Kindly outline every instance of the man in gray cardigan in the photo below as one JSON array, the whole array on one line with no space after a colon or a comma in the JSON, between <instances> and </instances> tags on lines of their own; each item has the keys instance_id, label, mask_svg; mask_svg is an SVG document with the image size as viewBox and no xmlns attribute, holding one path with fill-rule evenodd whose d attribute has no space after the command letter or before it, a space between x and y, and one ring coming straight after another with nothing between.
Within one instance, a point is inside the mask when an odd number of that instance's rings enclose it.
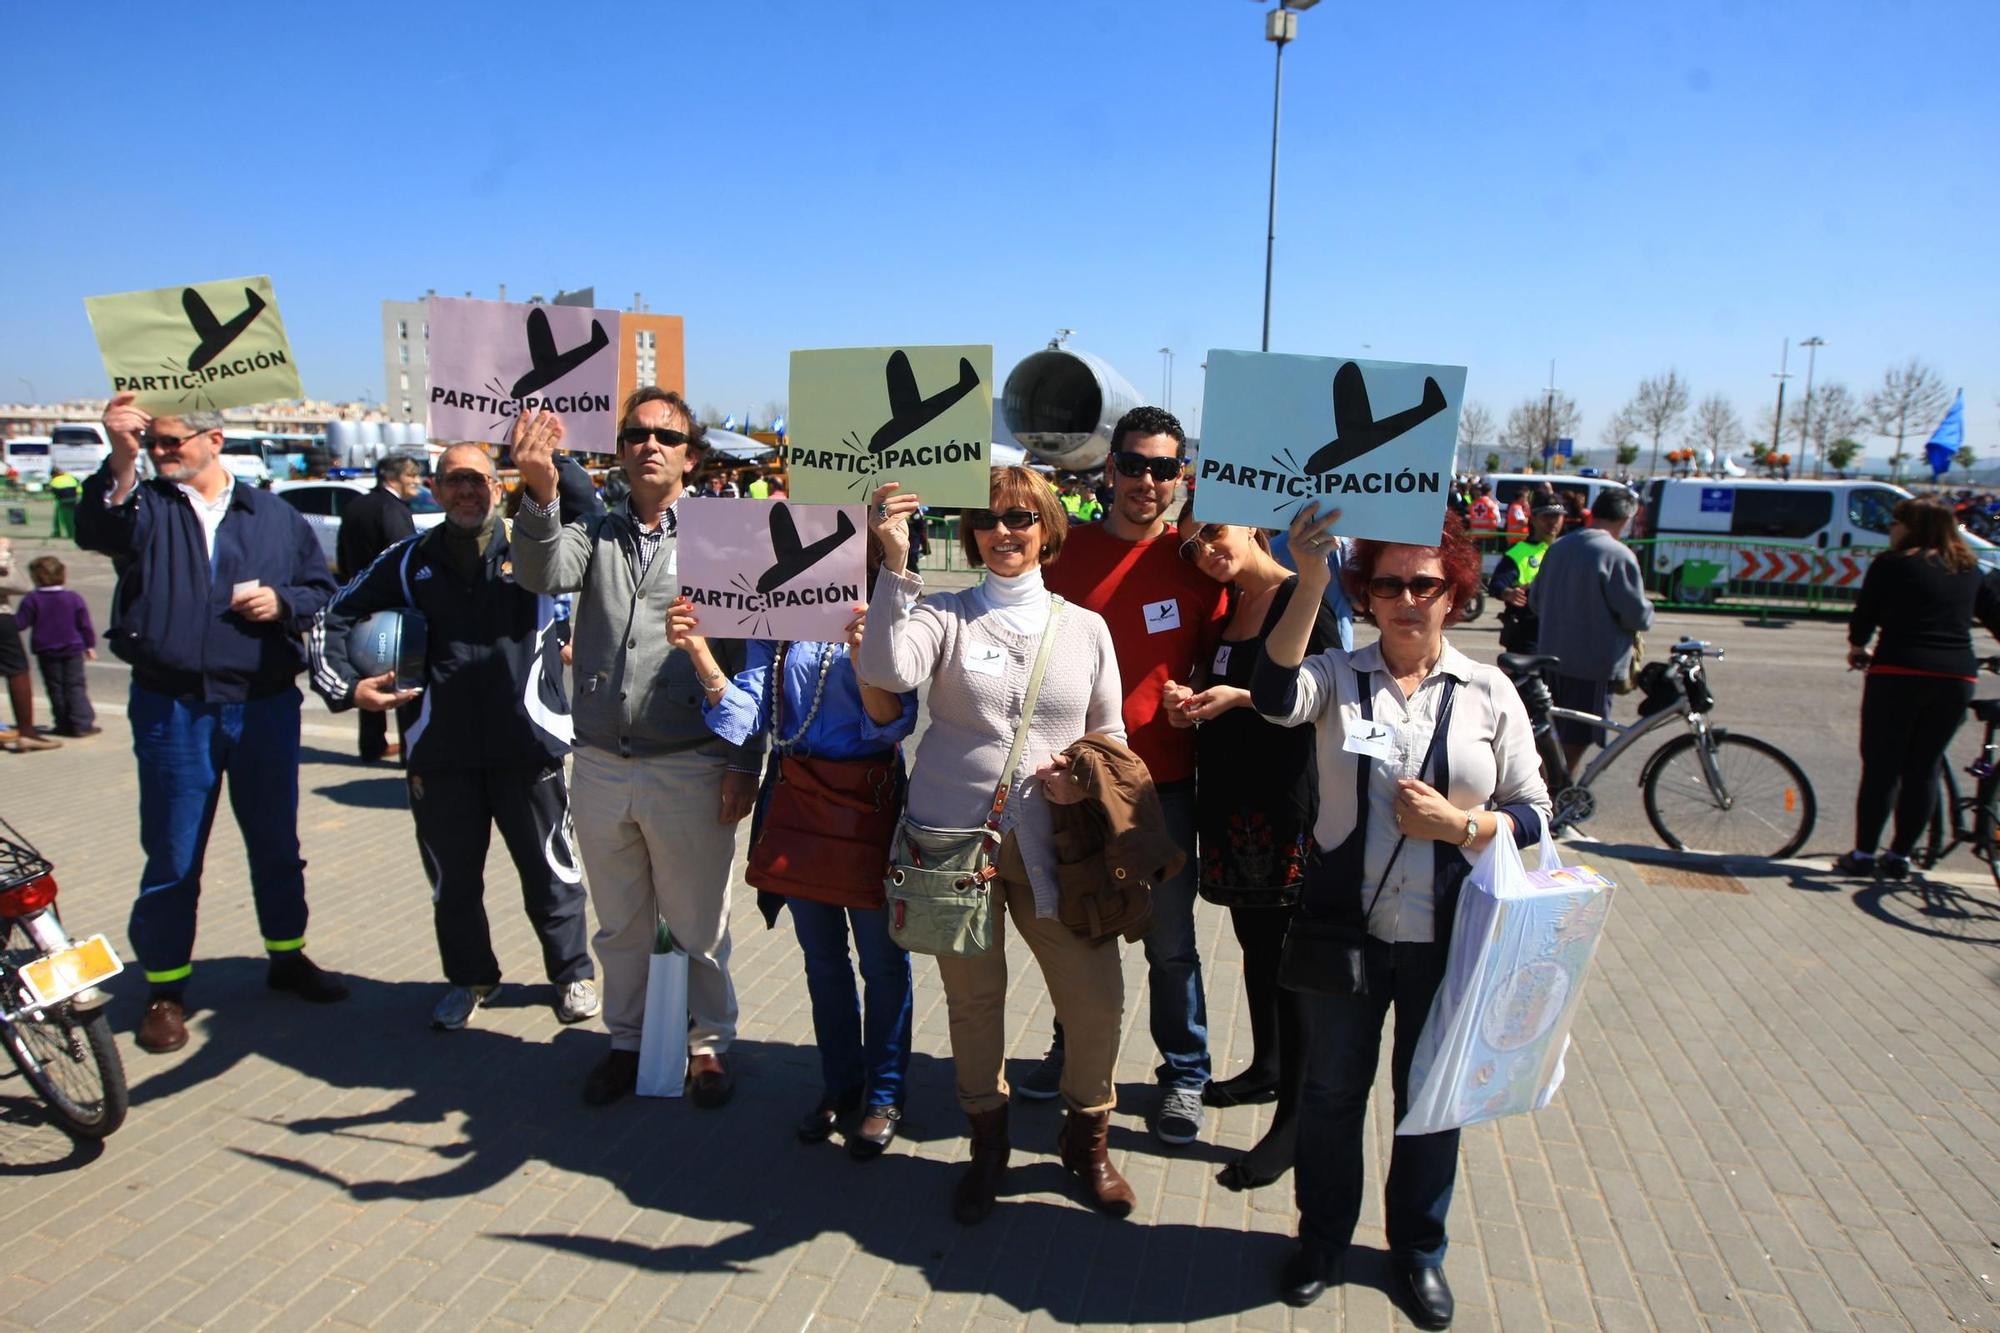
<instances>
[{"instance_id":1,"label":"man in gray cardigan","mask_svg":"<svg viewBox=\"0 0 2000 1333\"><path fill-rule=\"evenodd\" d=\"M1529 606L1539 618L1538 652L1561 659L1548 678L1555 706L1608 717L1610 682L1626 673L1633 647L1633 636L1653 625L1654 609L1645 594L1639 560L1621 539L1638 504L1635 495L1620 486L1602 490L1592 507L1592 526L1560 538L1548 549L1530 592ZM1558 719L1554 724L1572 773L1587 747L1604 734L1590 725Z\"/></svg>"},{"instance_id":2,"label":"man in gray cardigan","mask_svg":"<svg viewBox=\"0 0 2000 1333\"><path fill-rule=\"evenodd\" d=\"M632 1090L636 1081L649 959L659 918L688 957L689 1093L698 1106L714 1108L728 1101L734 1083L722 1059L735 1033L738 1007L729 972L728 895L737 825L754 806L764 738L735 747L716 739L701 717L704 686L689 655L667 643L667 609L678 592L675 506L687 476L706 454L701 428L680 395L648 386L627 397L621 416L617 456L632 489L609 512L562 524L553 451L564 431L555 413L527 413L516 421L511 450L526 492L512 535L515 576L534 593L578 593L572 651L575 738L571 807L599 928L594 941L602 972L602 1003L612 1047L585 1082L585 1101L604 1105ZM743 642L717 639L710 646L726 676L743 668Z\"/></svg>"}]
</instances>

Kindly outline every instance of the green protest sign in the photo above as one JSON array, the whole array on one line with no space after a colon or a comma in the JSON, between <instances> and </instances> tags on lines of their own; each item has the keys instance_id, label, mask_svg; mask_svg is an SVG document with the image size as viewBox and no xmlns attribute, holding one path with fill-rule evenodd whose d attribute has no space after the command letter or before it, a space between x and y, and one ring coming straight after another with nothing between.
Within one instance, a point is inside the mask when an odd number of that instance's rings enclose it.
<instances>
[{"instance_id":1,"label":"green protest sign","mask_svg":"<svg viewBox=\"0 0 2000 1333\"><path fill-rule=\"evenodd\" d=\"M992 431L991 346L915 346L793 351L790 372L790 432L784 454L792 499L802 503L862 503L876 486L891 480L940 508L984 507L989 503Z\"/></svg>"},{"instance_id":2,"label":"green protest sign","mask_svg":"<svg viewBox=\"0 0 2000 1333\"><path fill-rule=\"evenodd\" d=\"M114 393L135 393L138 407L157 414L207 410L304 397L301 384L267 275L84 298Z\"/></svg>"}]
</instances>

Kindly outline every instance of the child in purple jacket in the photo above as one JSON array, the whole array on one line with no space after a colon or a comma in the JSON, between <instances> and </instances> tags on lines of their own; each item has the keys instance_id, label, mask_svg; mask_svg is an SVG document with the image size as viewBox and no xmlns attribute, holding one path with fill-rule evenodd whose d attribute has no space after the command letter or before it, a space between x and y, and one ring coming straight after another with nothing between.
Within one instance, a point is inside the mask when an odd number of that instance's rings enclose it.
<instances>
[{"instance_id":1,"label":"child in purple jacket","mask_svg":"<svg viewBox=\"0 0 2000 1333\"><path fill-rule=\"evenodd\" d=\"M31 631L30 647L38 662L50 703L55 734L73 737L96 735L95 714L87 693L84 662L95 659L96 636L84 598L63 585L67 570L58 558L45 555L31 562L28 569L36 588L22 598L15 614L17 627Z\"/></svg>"}]
</instances>

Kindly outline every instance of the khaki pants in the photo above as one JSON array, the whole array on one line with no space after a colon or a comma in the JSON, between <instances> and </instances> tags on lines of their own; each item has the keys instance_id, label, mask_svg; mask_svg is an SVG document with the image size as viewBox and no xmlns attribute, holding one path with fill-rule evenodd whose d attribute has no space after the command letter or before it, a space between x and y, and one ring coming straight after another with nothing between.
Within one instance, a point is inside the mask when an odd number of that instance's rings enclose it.
<instances>
[{"instance_id":1,"label":"khaki pants","mask_svg":"<svg viewBox=\"0 0 2000 1333\"><path fill-rule=\"evenodd\" d=\"M576 749L570 795L573 818L599 928L593 942L600 963L603 1012L613 1049L638 1050L649 963L659 918L689 959L689 1054L722 1053L734 1038L739 1008L729 973L729 888L737 826L717 823L725 760L689 752L642 758L626 758L582 747Z\"/></svg>"},{"instance_id":2,"label":"khaki pants","mask_svg":"<svg viewBox=\"0 0 2000 1333\"><path fill-rule=\"evenodd\" d=\"M1122 1024L1122 974L1117 936L1095 945L1075 935L1058 920L1036 918L1033 891L1026 883L996 878L994 888L1005 893L1008 912L995 921L995 943L988 953L972 958L939 957L938 964L947 999L950 1040L961 1107L972 1114L1005 1107L1010 1093L1004 1074L1004 1018L1008 976L1005 952L1007 914L1039 963L1066 1037L1061 1093L1069 1107L1086 1112L1109 1111L1115 1104L1114 1072Z\"/></svg>"}]
</instances>

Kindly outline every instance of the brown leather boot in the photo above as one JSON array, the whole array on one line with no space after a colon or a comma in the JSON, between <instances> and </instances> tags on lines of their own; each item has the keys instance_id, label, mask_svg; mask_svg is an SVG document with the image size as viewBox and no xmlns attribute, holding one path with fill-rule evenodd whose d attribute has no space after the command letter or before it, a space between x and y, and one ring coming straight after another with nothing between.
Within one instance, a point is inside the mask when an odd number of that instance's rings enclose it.
<instances>
[{"instance_id":1,"label":"brown leather boot","mask_svg":"<svg viewBox=\"0 0 2000 1333\"><path fill-rule=\"evenodd\" d=\"M985 1220L995 1205L998 1188L1011 1154L1008 1126L1008 1108L1004 1105L992 1111L968 1114L971 1143L971 1160L955 1186L953 1208L955 1219L962 1225L975 1225Z\"/></svg>"},{"instance_id":2,"label":"brown leather boot","mask_svg":"<svg viewBox=\"0 0 2000 1333\"><path fill-rule=\"evenodd\" d=\"M1109 1112L1087 1113L1069 1109L1058 1141L1063 1166L1082 1182L1086 1199L1095 1207L1110 1216L1121 1218L1128 1216L1135 1206L1136 1197L1129 1184L1109 1161L1107 1147Z\"/></svg>"}]
</instances>

